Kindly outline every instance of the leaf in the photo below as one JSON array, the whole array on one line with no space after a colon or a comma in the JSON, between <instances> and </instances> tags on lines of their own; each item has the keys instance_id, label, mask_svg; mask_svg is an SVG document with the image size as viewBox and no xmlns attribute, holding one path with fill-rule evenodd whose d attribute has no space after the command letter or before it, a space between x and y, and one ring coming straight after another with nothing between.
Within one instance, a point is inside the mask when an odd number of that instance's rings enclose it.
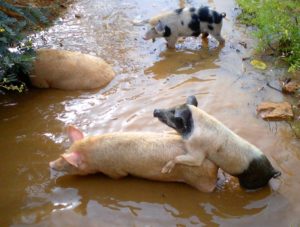
<instances>
[{"instance_id":1,"label":"leaf","mask_svg":"<svg viewBox=\"0 0 300 227\"><path fill-rule=\"evenodd\" d=\"M250 65L254 65L252 66L258 69L264 70L268 67L267 66L264 62L257 60L252 60L250 63L252 64Z\"/></svg>"}]
</instances>

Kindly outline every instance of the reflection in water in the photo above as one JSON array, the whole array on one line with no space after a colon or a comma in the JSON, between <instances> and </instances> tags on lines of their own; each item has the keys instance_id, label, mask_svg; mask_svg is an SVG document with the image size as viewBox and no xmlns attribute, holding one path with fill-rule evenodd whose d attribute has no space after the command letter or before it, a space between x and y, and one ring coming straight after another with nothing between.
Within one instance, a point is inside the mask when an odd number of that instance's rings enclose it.
<instances>
[{"instance_id":1,"label":"reflection in water","mask_svg":"<svg viewBox=\"0 0 300 227\"><path fill-rule=\"evenodd\" d=\"M235 2L218 0L202 2L227 13L223 31L226 41L225 47L216 47L216 42L211 38L207 44L200 39L188 38L178 44L176 50L166 50L164 39L159 39L154 43L141 40L147 26L133 27L131 21L138 17L142 19L148 18L158 12L188 5L198 5L199 1L143 0L118 1L114 0L87 0L74 3L67 14L61 18L51 28L36 36L44 36L48 43L37 43L38 46L76 50L102 57L112 65L119 75L103 90L85 91L33 90L22 96L16 95L0 98L0 148L1 152L0 179L0 225L31 226L140 226L150 225L159 226L193 225L221 226L266 226L286 226L295 225L300 218L295 214L300 212L298 191L300 187L299 142L290 132L288 124L279 122L274 124L263 121L256 116L255 108L260 101L269 100L279 101L287 99L279 93L265 87L264 77L260 71L254 71L243 63L242 58L250 55L249 50L240 48L239 41L247 41L249 46L254 45L233 24L235 17ZM247 192L239 187L237 181L233 179L226 183L223 188L209 194L201 193L184 184L154 182L133 178L116 181L100 175L81 177L64 177L54 176L49 173L48 162L57 158L69 145L64 129L67 124L74 124L90 135L116 131L152 131L161 132L169 129L152 117L153 109L180 104L185 101L187 95L196 95L199 101L199 106L222 121L237 133L256 145L263 150L275 166L283 172L280 189L276 191L266 188L253 192ZM266 77L271 81L276 75L277 70L265 70ZM81 18L75 18L74 13L82 14Z\"/></svg>"},{"instance_id":2,"label":"reflection in water","mask_svg":"<svg viewBox=\"0 0 300 227\"><path fill-rule=\"evenodd\" d=\"M219 68L214 62L218 59L220 52L221 48L216 48L212 50L207 49L201 50L180 51L168 50L160 54L160 60L154 63L154 65L148 68L144 71L146 75L149 74L153 74L155 79L161 79L173 74L193 74L201 70L211 70Z\"/></svg>"},{"instance_id":3,"label":"reflection in water","mask_svg":"<svg viewBox=\"0 0 300 227\"><path fill-rule=\"evenodd\" d=\"M252 215L263 214L265 209L272 209L272 204L266 205L272 196L271 192L268 188L250 193L246 193L238 187L228 187L221 191L217 191L211 194L201 193L186 185L177 183L166 184L157 182L153 182L140 179L130 178L116 181L100 175L96 175L85 177L64 177L58 180L56 184L58 186L51 192L49 197L53 204L51 216L40 217L45 224L58 217L56 213L59 210L66 210L74 205L76 213L72 212L78 219L80 217L91 223L107 224L109 222L118 224L122 223L149 224L154 223L159 224L183 224L188 225L192 224L197 225L201 224L216 225L216 219L220 221L237 217L241 218ZM272 202L282 203L285 200L280 196ZM71 188L80 188L77 195L77 191ZM76 221L69 222L76 225Z\"/></svg>"}]
</instances>

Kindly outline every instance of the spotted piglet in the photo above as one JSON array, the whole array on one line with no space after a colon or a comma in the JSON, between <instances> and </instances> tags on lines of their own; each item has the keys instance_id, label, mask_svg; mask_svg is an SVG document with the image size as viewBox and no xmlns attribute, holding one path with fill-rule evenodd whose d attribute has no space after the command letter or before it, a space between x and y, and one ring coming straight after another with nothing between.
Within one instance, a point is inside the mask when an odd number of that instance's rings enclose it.
<instances>
[{"instance_id":1,"label":"spotted piglet","mask_svg":"<svg viewBox=\"0 0 300 227\"><path fill-rule=\"evenodd\" d=\"M224 39L221 35L222 21L226 14L224 13L219 13L206 7L201 7L197 9L193 7L189 8L182 8L160 14L150 19L149 23L151 27L146 33L144 37L145 40L153 39L163 37L167 40L167 46L170 48L174 48L177 41L178 37L186 37L191 36L198 37L202 32L202 36L206 37L210 34L222 44L224 43Z\"/></svg>"}]
</instances>

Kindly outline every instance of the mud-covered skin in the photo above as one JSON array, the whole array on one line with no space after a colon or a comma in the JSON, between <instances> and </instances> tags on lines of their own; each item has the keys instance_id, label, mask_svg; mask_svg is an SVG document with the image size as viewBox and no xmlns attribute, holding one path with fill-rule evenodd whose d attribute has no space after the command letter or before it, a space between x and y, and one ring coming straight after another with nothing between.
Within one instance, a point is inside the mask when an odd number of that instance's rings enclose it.
<instances>
[{"instance_id":1,"label":"mud-covered skin","mask_svg":"<svg viewBox=\"0 0 300 227\"><path fill-rule=\"evenodd\" d=\"M196 108L197 102L195 96L190 96L187 103L168 109L158 109L154 110L154 117L156 117L162 122L174 129L181 135L185 141L185 149L189 152L185 155L177 157L167 163L163 169L163 172L170 172L176 164L197 165L201 165L203 159L208 158L229 174L238 177L241 186L247 189L256 189L267 185L270 179L278 177L281 173L275 169L267 158L258 148L241 138L216 119L198 108Z\"/></svg>"},{"instance_id":2,"label":"mud-covered skin","mask_svg":"<svg viewBox=\"0 0 300 227\"><path fill-rule=\"evenodd\" d=\"M182 8L172 11L160 14L150 19L149 23L151 27L145 34L144 39L146 40L158 38L163 37L167 40L167 46L171 48L175 48L175 45L179 37L185 37L192 36L197 37L201 34L203 34L203 38L205 38L210 34L222 44L225 42L222 36L221 37L222 19L227 15L224 13L219 13L206 7L201 7L197 9L193 7L191 8Z\"/></svg>"}]
</instances>

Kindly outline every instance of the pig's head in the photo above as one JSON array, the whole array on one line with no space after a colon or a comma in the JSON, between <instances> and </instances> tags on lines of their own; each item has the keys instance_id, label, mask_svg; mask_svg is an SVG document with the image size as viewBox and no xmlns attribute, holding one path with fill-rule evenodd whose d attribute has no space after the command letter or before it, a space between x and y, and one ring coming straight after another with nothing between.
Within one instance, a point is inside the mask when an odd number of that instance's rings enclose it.
<instances>
[{"instance_id":1,"label":"pig's head","mask_svg":"<svg viewBox=\"0 0 300 227\"><path fill-rule=\"evenodd\" d=\"M56 160L53 161L49 163L50 168L57 171L72 175L84 175L95 172L91 168L92 166L87 164L87 159L86 154L87 156L87 150L85 149L84 142L84 136L82 132L78 129L73 126L68 126L67 131L68 136L72 143L73 143L67 151L63 154Z\"/></svg>"},{"instance_id":2,"label":"pig's head","mask_svg":"<svg viewBox=\"0 0 300 227\"><path fill-rule=\"evenodd\" d=\"M156 25L152 26L151 27L145 34L143 38L145 39L143 40L148 40L152 39L154 42L155 38L164 37L165 31L165 25L160 21L158 21L158 23Z\"/></svg>"}]
</instances>

